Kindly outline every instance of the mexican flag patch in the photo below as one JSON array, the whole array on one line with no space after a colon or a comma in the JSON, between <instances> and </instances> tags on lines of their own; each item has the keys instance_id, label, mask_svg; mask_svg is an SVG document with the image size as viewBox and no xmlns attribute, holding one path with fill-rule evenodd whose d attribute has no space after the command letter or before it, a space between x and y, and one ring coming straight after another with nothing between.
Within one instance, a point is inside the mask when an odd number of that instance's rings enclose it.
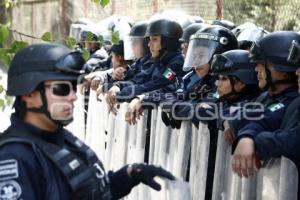
<instances>
[{"instance_id":1,"label":"mexican flag patch","mask_svg":"<svg viewBox=\"0 0 300 200\"><path fill-rule=\"evenodd\" d=\"M174 71L169 68L168 68L163 72L163 76L169 80L171 81L172 80L175 78L176 74Z\"/></svg>"},{"instance_id":2,"label":"mexican flag patch","mask_svg":"<svg viewBox=\"0 0 300 200\"><path fill-rule=\"evenodd\" d=\"M284 107L284 104L280 103L276 103L278 104L273 104L268 107L268 109L272 112L273 112L279 109Z\"/></svg>"}]
</instances>

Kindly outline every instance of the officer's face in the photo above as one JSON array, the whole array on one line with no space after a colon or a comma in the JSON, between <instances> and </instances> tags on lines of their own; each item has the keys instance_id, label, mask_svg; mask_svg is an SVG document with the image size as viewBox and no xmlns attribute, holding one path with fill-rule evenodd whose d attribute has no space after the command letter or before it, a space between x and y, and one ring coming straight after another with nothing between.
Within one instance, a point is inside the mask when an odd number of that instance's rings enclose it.
<instances>
[{"instance_id":1,"label":"officer's face","mask_svg":"<svg viewBox=\"0 0 300 200\"><path fill-rule=\"evenodd\" d=\"M266 78L267 78L266 74L265 65L263 64L258 63L255 68L256 73L257 71L257 76L259 88L263 89L266 85L267 83Z\"/></svg>"},{"instance_id":2,"label":"officer's face","mask_svg":"<svg viewBox=\"0 0 300 200\"><path fill-rule=\"evenodd\" d=\"M152 57L155 58L159 56L160 54L160 50L162 49L161 44L161 36L150 36L148 46L149 46Z\"/></svg>"},{"instance_id":3,"label":"officer's face","mask_svg":"<svg viewBox=\"0 0 300 200\"><path fill-rule=\"evenodd\" d=\"M73 87L77 86L71 83L73 82L67 81L46 81L45 84L45 92L48 104L48 110L50 113L53 119L62 120L67 120L73 117L74 102L77 98L76 93Z\"/></svg>"},{"instance_id":4,"label":"officer's face","mask_svg":"<svg viewBox=\"0 0 300 200\"><path fill-rule=\"evenodd\" d=\"M300 68L298 68L296 72L296 74L298 77L298 91L300 94Z\"/></svg>"},{"instance_id":5,"label":"officer's face","mask_svg":"<svg viewBox=\"0 0 300 200\"><path fill-rule=\"evenodd\" d=\"M97 47L96 42L92 41L85 41L85 45L84 45L87 50L92 51L90 50L95 50Z\"/></svg>"},{"instance_id":6,"label":"officer's face","mask_svg":"<svg viewBox=\"0 0 300 200\"><path fill-rule=\"evenodd\" d=\"M48 105L48 110L53 119L62 120L67 120L72 118L73 114L74 102L77 98L74 90L70 81L45 81L45 94ZM32 124L45 130L52 131L56 129L57 127L45 114L33 112L28 111L25 116L24 120ZM33 91L30 95L22 96L22 100L26 103L26 108L38 108L43 105L40 93L39 91Z\"/></svg>"},{"instance_id":7,"label":"officer's face","mask_svg":"<svg viewBox=\"0 0 300 200\"><path fill-rule=\"evenodd\" d=\"M121 56L116 54L113 52L111 53L112 57L112 61L113 69L115 69L120 66L120 65L121 61L120 63L121 57Z\"/></svg>"},{"instance_id":8,"label":"officer's face","mask_svg":"<svg viewBox=\"0 0 300 200\"><path fill-rule=\"evenodd\" d=\"M210 67L210 65L208 64L204 64L206 65L203 65L199 67L195 68L196 73L199 77L203 77L207 75L209 71Z\"/></svg>"},{"instance_id":9,"label":"officer's face","mask_svg":"<svg viewBox=\"0 0 300 200\"><path fill-rule=\"evenodd\" d=\"M221 97L230 93L233 92L229 77L227 76L219 75L217 80L215 84L217 87L217 89L218 93ZM235 80L234 89L236 92L240 92L245 86L245 84L238 80Z\"/></svg>"}]
</instances>

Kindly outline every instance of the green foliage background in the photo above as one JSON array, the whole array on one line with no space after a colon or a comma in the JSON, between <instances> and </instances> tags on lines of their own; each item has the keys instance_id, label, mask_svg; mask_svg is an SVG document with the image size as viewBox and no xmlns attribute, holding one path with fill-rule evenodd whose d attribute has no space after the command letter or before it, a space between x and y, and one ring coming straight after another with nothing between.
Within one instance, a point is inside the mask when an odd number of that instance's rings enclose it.
<instances>
[{"instance_id":1,"label":"green foliage background","mask_svg":"<svg viewBox=\"0 0 300 200\"><path fill-rule=\"evenodd\" d=\"M252 22L264 28L269 31L282 30L287 30L300 31L300 0L224 0L224 18L232 21L238 24L246 22Z\"/></svg>"}]
</instances>

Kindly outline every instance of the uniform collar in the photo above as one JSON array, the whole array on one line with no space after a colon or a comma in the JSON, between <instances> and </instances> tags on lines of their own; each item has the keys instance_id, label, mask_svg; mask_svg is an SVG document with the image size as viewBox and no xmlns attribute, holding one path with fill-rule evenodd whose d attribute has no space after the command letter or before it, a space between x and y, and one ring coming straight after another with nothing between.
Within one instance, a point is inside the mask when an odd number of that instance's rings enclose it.
<instances>
[{"instance_id":1,"label":"uniform collar","mask_svg":"<svg viewBox=\"0 0 300 200\"><path fill-rule=\"evenodd\" d=\"M61 146L63 146L64 142L64 132L62 128L54 132L47 131L39 128L31 124L26 122L18 117L16 114L12 114L11 117L11 127L16 129L20 131L24 130L29 132L35 136L40 138L46 141L47 142L55 144Z\"/></svg>"}]
</instances>

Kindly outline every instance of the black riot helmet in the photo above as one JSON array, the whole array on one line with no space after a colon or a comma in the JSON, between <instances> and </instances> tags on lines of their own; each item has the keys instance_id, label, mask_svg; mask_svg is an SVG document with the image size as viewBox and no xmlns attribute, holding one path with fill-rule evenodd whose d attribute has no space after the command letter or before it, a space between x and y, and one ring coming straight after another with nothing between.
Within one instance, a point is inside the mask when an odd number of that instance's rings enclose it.
<instances>
[{"instance_id":1,"label":"black riot helmet","mask_svg":"<svg viewBox=\"0 0 300 200\"><path fill-rule=\"evenodd\" d=\"M220 54L226 51L235 49L239 46L236 38L232 32L228 29L221 26L214 25L202 29L198 31L193 35L191 36L189 45L186 58L184 63L183 70L188 71L193 68L197 68L202 66L206 64L210 64L214 54Z\"/></svg>"},{"instance_id":2,"label":"black riot helmet","mask_svg":"<svg viewBox=\"0 0 300 200\"><path fill-rule=\"evenodd\" d=\"M8 73L7 82L7 95L13 96L17 96L14 106L17 113L22 111L23 115L26 110L34 112L43 113L56 124L59 126L65 125L72 121L72 119L62 120L54 120L48 110L48 104L46 99L44 81L51 80L71 81L74 88L79 76L85 72L82 69L85 61L79 52L74 52L62 45L53 43L44 43L42 44L36 44L28 46L17 53L12 60ZM38 108L27 108L21 100L20 96L29 94L36 90L40 92L43 105Z\"/></svg>"},{"instance_id":3,"label":"black riot helmet","mask_svg":"<svg viewBox=\"0 0 300 200\"><path fill-rule=\"evenodd\" d=\"M294 40L293 40L290 48L288 58L287 57L288 62L293 63L299 65L300 65L300 41Z\"/></svg>"},{"instance_id":4,"label":"black riot helmet","mask_svg":"<svg viewBox=\"0 0 300 200\"><path fill-rule=\"evenodd\" d=\"M131 29L129 35L124 37L124 56L125 60L132 60L137 58L137 57L134 52L133 47L136 43L142 44L143 46L143 55L146 55L150 53L148 45L149 40L147 39L149 38L145 38L145 34L148 26L148 23L145 21L139 21L134 24Z\"/></svg>"},{"instance_id":5,"label":"black riot helmet","mask_svg":"<svg viewBox=\"0 0 300 200\"><path fill-rule=\"evenodd\" d=\"M273 64L274 69L280 72L294 72L298 69L298 65L288 61L288 58L290 53L290 49L291 45L294 40L300 41L300 34L290 31L277 31L279 32L274 32L267 35L258 41L254 42L250 50L250 57L253 62L265 64L267 61Z\"/></svg>"},{"instance_id":6,"label":"black riot helmet","mask_svg":"<svg viewBox=\"0 0 300 200\"><path fill-rule=\"evenodd\" d=\"M251 63L249 56L249 52L245 50L232 50L219 54L214 55L211 66L211 72L215 75L227 75L234 76L240 79L244 84L249 85L254 85L258 83L258 82L255 70L255 63Z\"/></svg>"},{"instance_id":7,"label":"black riot helmet","mask_svg":"<svg viewBox=\"0 0 300 200\"><path fill-rule=\"evenodd\" d=\"M51 44L46 43L44 44L37 44L31 45L23 49L15 55L10 65L8 73L7 95L14 96L29 94L41 83L47 80L76 80L79 75L83 73L82 68L85 62L80 53L72 51L63 45L51 43Z\"/></svg>"},{"instance_id":8,"label":"black riot helmet","mask_svg":"<svg viewBox=\"0 0 300 200\"><path fill-rule=\"evenodd\" d=\"M237 38L240 50L241 49L247 50L251 48L253 42L254 42L260 39L268 34L269 32L260 27L251 27L240 30L242 31L238 34Z\"/></svg>"},{"instance_id":9,"label":"black riot helmet","mask_svg":"<svg viewBox=\"0 0 300 200\"><path fill-rule=\"evenodd\" d=\"M214 20L212 24L213 25L218 25L226 28L230 30L234 29L236 27L234 23L228 20Z\"/></svg>"},{"instance_id":10,"label":"black riot helmet","mask_svg":"<svg viewBox=\"0 0 300 200\"><path fill-rule=\"evenodd\" d=\"M156 36L160 35L161 37L161 42L162 50L172 51L176 51L180 50L180 46L179 39L182 35L183 31L179 23L176 22L168 19L158 19L149 23L149 24L146 31L145 37Z\"/></svg>"},{"instance_id":11,"label":"black riot helmet","mask_svg":"<svg viewBox=\"0 0 300 200\"><path fill-rule=\"evenodd\" d=\"M199 30L203 28L208 26L207 24L201 23L193 23L186 27L183 31L183 36L178 40L181 42L185 43L189 43L190 36L194 34Z\"/></svg>"}]
</instances>

